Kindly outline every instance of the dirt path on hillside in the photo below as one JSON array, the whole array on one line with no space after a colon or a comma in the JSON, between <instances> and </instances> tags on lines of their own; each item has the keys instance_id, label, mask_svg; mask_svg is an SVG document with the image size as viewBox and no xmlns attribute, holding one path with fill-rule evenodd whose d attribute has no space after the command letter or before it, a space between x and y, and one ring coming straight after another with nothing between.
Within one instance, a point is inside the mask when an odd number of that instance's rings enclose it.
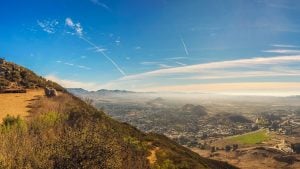
<instances>
[{"instance_id":1,"label":"dirt path on hillside","mask_svg":"<svg viewBox=\"0 0 300 169\"><path fill-rule=\"evenodd\" d=\"M24 117L28 116L28 113L30 109L28 106L35 100L40 98L38 97L43 97L44 95L44 90L40 89L38 90L28 90L27 93L16 93L0 94L0 123L2 123L2 120L7 114L15 116L21 115L19 116Z\"/></svg>"},{"instance_id":2,"label":"dirt path on hillside","mask_svg":"<svg viewBox=\"0 0 300 169\"><path fill-rule=\"evenodd\" d=\"M149 152L151 153L150 156L147 157L147 159L148 159L150 164L154 164L157 160L156 153L159 149L159 147L155 147L154 149Z\"/></svg>"}]
</instances>

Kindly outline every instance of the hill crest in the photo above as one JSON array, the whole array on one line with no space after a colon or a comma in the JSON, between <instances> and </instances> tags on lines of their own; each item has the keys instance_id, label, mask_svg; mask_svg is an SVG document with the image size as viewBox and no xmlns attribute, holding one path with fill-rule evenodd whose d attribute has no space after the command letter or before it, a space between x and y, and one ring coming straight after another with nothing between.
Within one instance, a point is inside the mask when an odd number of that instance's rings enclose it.
<instances>
[{"instance_id":1,"label":"hill crest","mask_svg":"<svg viewBox=\"0 0 300 169\"><path fill-rule=\"evenodd\" d=\"M56 83L52 81L46 79L40 76L39 76L32 71L24 67L11 62L9 62L1 58L0 63L0 90L11 89L32 89L39 88L52 87L59 91L65 91L65 89Z\"/></svg>"}]
</instances>

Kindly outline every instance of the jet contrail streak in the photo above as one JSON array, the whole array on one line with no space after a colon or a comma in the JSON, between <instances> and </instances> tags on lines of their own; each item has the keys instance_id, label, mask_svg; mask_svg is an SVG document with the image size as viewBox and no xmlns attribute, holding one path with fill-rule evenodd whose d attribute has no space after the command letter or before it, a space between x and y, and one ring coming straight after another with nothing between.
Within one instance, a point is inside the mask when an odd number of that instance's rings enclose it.
<instances>
[{"instance_id":1,"label":"jet contrail streak","mask_svg":"<svg viewBox=\"0 0 300 169\"><path fill-rule=\"evenodd\" d=\"M185 50L186 55L188 56L189 54L188 50L184 41L182 37L181 36L181 41Z\"/></svg>"},{"instance_id":2,"label":"jet contrail streak","mask_svg":"<svg viewBox=\"0 0 300 169\"><path fill-rule=\"evenodd\" d=\"M111 59L108 55L103 52L105 51L103 51L96 45L92 42L82 36L79 36L79 38L80 38L89 44L97 49L97 51L101 52L102 55L111 62L120 73L124 76L126 76L126 74L118 65L115 61Z\"/></svg>"}]
</instances>

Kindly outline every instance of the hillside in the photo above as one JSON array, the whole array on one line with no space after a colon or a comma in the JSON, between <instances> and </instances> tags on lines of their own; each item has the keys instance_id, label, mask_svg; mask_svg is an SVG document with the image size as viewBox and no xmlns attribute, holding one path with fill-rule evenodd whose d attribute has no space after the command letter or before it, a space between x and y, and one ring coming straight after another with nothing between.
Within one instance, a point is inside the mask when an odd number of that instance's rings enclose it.
<instances>
[{"instance_id":1,"label":"hillside","mask_svg":"<svg viewBox=\"0 0 300 169\"><path fill-rule=\"evenodd\" d=\"M60 95L52 98L42 97L33 101L30 105L30 118L24 118L9 116L3 119L3 123L0 128L0 168L100 168L123 169L144 169L151 168L155 169L180 168L192 169L211 168L236 168L223 162L207 159L202 157L186 148L175 143L164 136L156 134L146 134L125 123L121 123L112 119L102 112L69 93L63 88L54 82L48 81L27 69L12 63L0 64L0 89L10 88L10 84L27 89L35 88L40 89L47 86L53 87L62 92ZM0 94L8 96L12 94Z\"/></svg>"},{"instance_id":2,"label":"hillside","mask_svg":"<svg viewBox=\"0 0 300 169\"><path fill-rule=\"evenodd\" d=\"M9 62L3 61L3 63L0 63L0 90L14 88L33 89L37 88L52 87L59 91L65 91L65 89L56 83L45 79L45 78L36 75L35 73L28 69L13 63Z\"/></svg>"}]
</instances>

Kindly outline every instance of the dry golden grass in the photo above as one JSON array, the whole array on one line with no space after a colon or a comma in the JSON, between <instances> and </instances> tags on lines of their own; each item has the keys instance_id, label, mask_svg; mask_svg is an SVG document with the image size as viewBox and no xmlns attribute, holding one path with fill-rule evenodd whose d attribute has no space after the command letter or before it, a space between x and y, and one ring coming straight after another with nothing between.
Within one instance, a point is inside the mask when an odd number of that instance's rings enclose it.
<instances>
[{"instance_id":1,"label":"dry golden grass","mask_svg":"<svg viewBox=\"0 0 300 169\"><path fill-rule=\"evenodd\" d=\"M3 119L7 114L15 116L21 115L19 116L24 117L28 116L28 113L30 109L29 106L33 101L39 99L39 98L44 96L44 90L40 89L36 90L28 90L27 93L20 93L4 94L0 94L0 119Z\"/></svg>"}]
</instances>

